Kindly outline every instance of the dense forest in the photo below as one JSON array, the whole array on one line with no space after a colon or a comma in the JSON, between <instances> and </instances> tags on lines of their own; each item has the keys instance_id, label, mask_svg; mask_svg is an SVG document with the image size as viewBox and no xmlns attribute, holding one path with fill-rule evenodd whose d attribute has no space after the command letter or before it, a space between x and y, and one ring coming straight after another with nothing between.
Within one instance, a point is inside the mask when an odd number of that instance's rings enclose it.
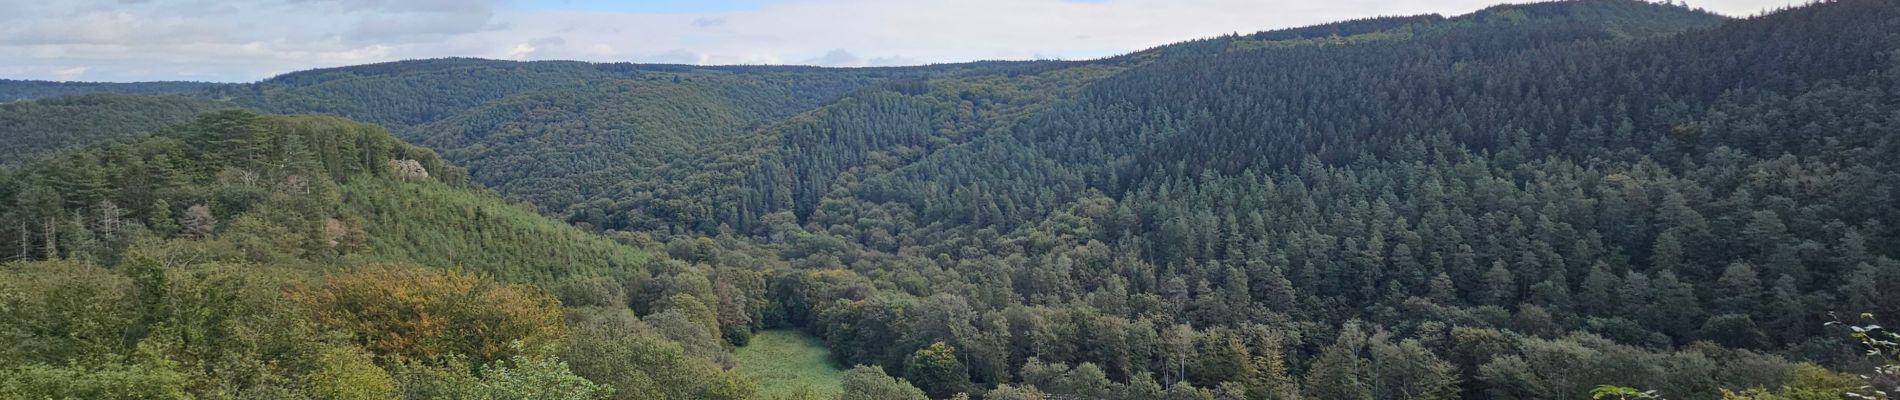
<instances>
[{"instance_id":1,"label":"dense forest","mask_svg":"<svg viewBox=\"0 0 1900 400\"><path fill-rule=\"evenodd\" d=\"M208 92L226 84L202 82L146 82L124 83L84 82L58 82L0 79L0 103L22 101L92 93L112 93L138 95L180 95L203 96Z\"/></svg>"},{"instance_id":2,"label":"dense forest","mask_svg":"<svg viewBox=\"0 0 1900 400\"><path fill-rule=\"evenodd\" d=\"M131 387L167 387L166 395L229 398L751 398L755 384L734 373L732 351L762 329L796 329L823 341L844 373L842 399L1570 399L1596 395L1704 399L1828 399L1896 396L1900 373L1892 335L1865 318L1900 318L1900 0L1836 0L1736 20L1675 5L1628 0L1574 0L1488 8L1468 15L1392 17L1197 40L1091 61L991 62L895 68L727 67L442 59L313 70L176 97L93 95L0 104L11 153L38 159L0 172L0 251L22 261L0 267L0 334L31 345L0 353L0 395L91 398ZM61 393L57 382L81 377L109 384Z\"/></svg>"},{"instance_id":3,"label":"dense forest","mask_svg":"<svg viewBox=\"0 0 1900 400\"><path fill-rule=\"evenodd\" d=\"M177 96L157 97L98 93L53 98L39 101L19 102L0 104L0 126L5 126L6 141L0 144L0 166L15 166L60 149L100 142L124 136L151 132L163 127L188 121L195 115L214 109L231 107L206 100Z\"/></svg>"},{"instance_id":4,"label":"dense forest","mask_svg":"<svg viewBox=\"0 0 1900 400\"><path fill-rule=\"evenodd\" d=\"M0 336L10 343L0 356L0 399L158 399L215 398L298 399L455 398L469 399L668 398L743 399L754 389L726 369L730 355L722 344L711 269L656 257L656 251L582 231L468 186L462 172L426 149L402 143L379 127L333 117L260 115L249 111L219 111L146 135L65 151L0 175L0 215L19 226L9 228L11 263L0 271ZM623 281L649 282L633 293L658 299L632 304Z\"/></svg>"}]
</instances>

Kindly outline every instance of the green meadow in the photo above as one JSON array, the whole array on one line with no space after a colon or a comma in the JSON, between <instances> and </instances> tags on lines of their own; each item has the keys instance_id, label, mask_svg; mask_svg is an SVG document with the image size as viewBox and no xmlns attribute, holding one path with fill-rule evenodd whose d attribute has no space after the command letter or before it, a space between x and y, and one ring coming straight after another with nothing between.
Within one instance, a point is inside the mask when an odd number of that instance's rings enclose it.
<instances>
[{"instance_id":1,"label":"green meadow","mask_svg":"<svg viewBox=\"0 0 1900 400\"><path fill-rule=\"evenodd\" d=\"M747 345L736 350L739 372L756 380L760 384L757 398L766 399L836 398L840 391L843 372L831 363L829 352L818 339L788 330L761 331L753 336Z\"/></svg>"}]
</instances>

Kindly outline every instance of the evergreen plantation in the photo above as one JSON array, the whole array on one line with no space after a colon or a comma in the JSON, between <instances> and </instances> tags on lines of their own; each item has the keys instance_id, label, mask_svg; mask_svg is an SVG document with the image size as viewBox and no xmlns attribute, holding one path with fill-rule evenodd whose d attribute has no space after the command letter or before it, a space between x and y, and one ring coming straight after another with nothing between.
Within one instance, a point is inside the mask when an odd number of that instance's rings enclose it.
<instances>
[{"instance_id":1,"label":"evergreen plantation","mask_svg":"<svg viewBox=\"0 0 1900 400\"><path fill-rule=\"evenodd\" d=\"M1469 15L1388 17L1185 42L1099 60L973 63L891 68L648 65L439 59L302 71L251 84L60 85L0 80L0 97L42 99L0 104L0 255L15 261L0 268L0 339L0 398L482 398L736 399L765 397L732 355L761 330L800 331L824 343L844 378L837 390L772 391L773 398L912 399L1561 399L1650 395L1673 399L1833 399L1900 395L1894 336L1863 317L1900 317L1900 1L1834 0L1741 19L1637 0L1575 0L1492 7ZM50 97L76 87L119 93Z\"/></svg>"}]
</instances>

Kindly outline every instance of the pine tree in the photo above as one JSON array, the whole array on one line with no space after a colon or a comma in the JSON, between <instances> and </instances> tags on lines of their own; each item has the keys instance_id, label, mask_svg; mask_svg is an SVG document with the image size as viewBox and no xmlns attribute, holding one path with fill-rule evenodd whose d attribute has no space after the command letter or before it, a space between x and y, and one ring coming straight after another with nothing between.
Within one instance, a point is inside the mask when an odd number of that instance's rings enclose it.
<instances>
[{"instance_id":1,"label":"pine tree","mask_svg":"<svg viewBox=\"0 0 1900 400\"><path fill-rule=\"evenodd\" d=\"M1762 298L1762 284L1753 265L1743 262L1736 262L1729 265L1717 281L1718 296L1715 302L1717 309L1722 312L1744 314L1760 305Z\"/></svg>"},{"instance_id":2,"label":"pine tree","mask_svg":"<svg viewBox=\"0 0 1900 400\"><path fill-rule=\"evenodd\" d=\"M1619 291L1618 279L1614 274L1610 273L1606 264L1600 261L1593 264L1581 285L1581 298L1579 302L1582 312L1588 314L1601 314L1613 312L1617 309L1617 302Z\"/></svg>"},{"instance_id":3,"label":"pine tree","mask_svg":"<svg viewBox=\"0 0 1900 400\"><path fill-rule=\"evenodd\" d=\"M1658 234L1651 250L1651 266L1657 270L1678 270L1682 268L1683 254L1683 247L1673 228Z\"/></svg>"},{"instance_id":4,"label":"pine tree","mask_svg":"<svg viewBox=\"0 0 1900 400\"><path fill-rule=\"evenodd\" d=\"M1377 399L1392 399L1449 400L1458 398L1458 372L1456 367L1440 358L1415 339L1406 339L1397 343L1388 342L1388 338L1376 337L1368 347L1372 356L1371 365L1376 373L1374 381Z\"/></svg>"},{"instance_id":5,"label":"pine tree","mask_svg":"<svg viewBox=\"0 0 1900 400\"><path fill-rule=\"evenodd\" d=\"M1787 275L1781 275L1776 280L1768 295L1767 317L1764 321L1766 330L1783 343L1791 343L1797 341L1810 331L1815 324L1808 322L1811 320L1809 307L1801 298L1801 293L1792 277Z\"/></svg>"},{"instance_id":6,"label":"pine tree","mask_svg":"<svg viewBox=\"0 0 1900 400\"><path fill-rule=\"evenodd\" d=\"M148 215L145 219L150 228L161 237L172 237L179 232L181 228L178 220L173 217L169 202L162 199L158 199L152 204Z\"/></svg>"},{"instance_id":7,"label":"pine tree","mask_svg":"<svg viewBox=\"0 0 1900 400\"><path fill-rule=\"evenodd\" d=\"M1196 332L1186 324L1177 324L1162 331L1160 339L1165 355L1164 365L1171 368L1166 368L1164 375L1168 376L1168 386L1172 387L1186 379L1186 362L1188 358L1193 357L1193 345L1196 340Z\"/></svg>"},{"instance_id":8,"label":"pine tree","mask_svg":"<svg viewBox=\"0 0 1900 400\"><path fill-rule=\"evenodd\" d=\"M1238 337L1223 331L1215 331L1203 335L1198 342L1200 348L1189 372L1190 379L1205 386L1215 386L1223 382L1242 379L1253 374L1248 350Z\"/></svg>"},{"instance_id":9,"label":"pine tree","mask_svg":"<svg viewBox=\"0 0 1900 400\"><path fill-rule=\"evenodd\" d=\"M1456 288L1448 274L1441 272L1432 278L1428 286L1427 296L1434 301L1440 304L1456 304L1458 297Z\"/></svg>"},{"instance_id":10,"label":"pine tree","mask_svg":"<svg viewBox=\"0 0 1900 400\"><path fill-rule=\"evenodd\" d=\"M1485 302L1494 305L1507 305L1515 302L1517 286L1514 275L1505 265L1504 261L1496 261L1488 271L1483 275L1485 286Z\"/></svg>"},{"instance_id":11,"label":"pine tree","mask_svg":"<svg viewBox=\"0 0 1900 400\"><path fill-rule=\"evenodd\" d=\"M1304 388L1305 397L1313 399L1346 400L1372 400L1369 361L1358 355L1365 343L1365 335L1356 324L1348 324L1334 343L1323 350L1313 363L1305 377Z\"/></svg>"},{"instance_id":12,"label":"pine tree","mask_svg":"<svg viewBox=\"0 0 1900 400\"><path fill-rule=\"evenodd\" d=\"M1300 400L1299 388L1288 372L1285 360L1282 354L1277 336L1270 336L1267 345L1256 355L1251 358L1250 376L1243 377L1248 399L1265 400Z\"/></svg>"},{"instance_id":13,"label":"pine tree","mask_svg":"<svg viewBox=\"0 0 1900 400\"><path fill-rule=\"evenodd\" d=\"M1697 299L1693 285L1680 279L1671 271L1660 271L1656 277L1653 285L1655 295L1651 309L1655 312L1650 326L1661 327L1663 331L1680 340L1690 337L1698 321L1703 321L1703 313Z\"/></svg>"}]
</instances>

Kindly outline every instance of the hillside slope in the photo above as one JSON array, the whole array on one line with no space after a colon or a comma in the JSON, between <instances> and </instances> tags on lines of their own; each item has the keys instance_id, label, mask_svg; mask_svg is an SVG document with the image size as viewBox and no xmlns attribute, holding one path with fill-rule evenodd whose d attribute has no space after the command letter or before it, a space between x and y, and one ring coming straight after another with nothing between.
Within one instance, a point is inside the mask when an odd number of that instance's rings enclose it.
<instances>
[{"instance_id":1,"label":"hillside slope","mask_svg":"<svg viewBox=\"0 0 1900 400\"><path fill-rule=\"evenodd\" d=\"M751 328L745 309L723 306L764 296L762 288L652 253L545 217L466 184L464 173L426 149L401 142L378 126L327 116L269 116L241 110L215 111L149 135L132 136L71 150L0 172L0 219L7 220L8 258L0 266L0 335L13 345L0 350L0 398L355 398L746 399L754 383L729 370L731 355L720 339Z\"/></svg>"},{"instance_id":2,"label":"hillside slope","mask_svg":"<svg viewBox=\"0 0 1900 400\"><path fill-rule=\"evenodd\" d=\"M1492 7L1468 15L1383 18L1193 41L1099 60L854 70L432 60L308 71L247 87L236 102L258 108L358 114L470 166L469 180L619 239L663 241L666 252L630 273L647 256L536 218L532 210L490 208L496 197L466 193L455 170L420 148L390 145L329 170L370 171L390 159L409 158L445 179L339 178L335 196L272 196L251 188L301 170L230 152L184 164L105 146L0 176L0 209L27 223L0 229L0 245L19 244L18 255L97 257L81 233L105 204L167 198L173 214L192 204L254 222L228 224L286 242L232 243L301 259L397 259L462 266L512 280L549 281L565 303L596 308L568 315L600 336L629 331L668 337L669 344L599 345L571 355L584 370L642 364L655 353L717 363L758 329L800 329L821 339L846 373L846 391L1077 398L1557 399L1583 397L1600 383L1653 389L1671 398L1718 398L1733 390L1836 398L1860 389L1867 366L1862 349L1826 324L1832 311L1900 315L1900 240L1900 38L1900 0L1838 0L1736 21L1682 7L1632 0L1576 0ZM115 189L171 181L137 169L156 164L192 170L201 194ZM363 240L309 240L331 216ZM668 397L742 397L743 387L706 385ZM626 398L654 397L677 387L648 376ZM225 132L230 118L215 118L186 131ZM317 210L278 219L249 210ZM621 329L629 307L643 328Z\"/></svg>"},{"instance_id":3,"label":"hillside slope","mask_svg":"<svg viewBox=\"0 0 1900 400\"><path fill-rule=\"evenodd\" d=\"M570 275L625 275L638 271L649 259L644 253L554 221L466 186L464 172L438 158L433 151L399 142L379 127L331 117L282 117L221 110L148 136L128 138L63 153L11 172L0 186L0 215L19 223L5 227L10 259L72 258L116 261L124 247L143 240L186 236L209 237L224 231L237 231L232 255L253 262L327 262L349 258L466 268L514 281L550 281ZM187 214L205 226L185 226Z\"/></svg>"},{"instance_id":4,"label":"hillside slope","mask_svg":"<svg viewBox=\"0 0 1900 400\"><path fill-rule=\"evenodd\" d=\"M201 96L212 90L229 84L201 82L144 82L122 83L86 82L61 82L0 79L0 103L87 94L103 93L133 95L153 95Z\"/></svg>"},{"instance_id":5,"label":"hillside slope","mask_svg":"<svg viewBox=\"0 0 1900 400\"><path fill-rule=\"evenodd\" d=\"M1631 40L1716 25L1724 18L1703 12L1636 1L1592 0L1495 7L1468 15L1386 18L1215 38L1171 45L1108 59L933 76L865 88L830 104L768 125L738 143L720 143L705 155L725 160L689 176L681 184L614 196L590 194L585 207L568 210L571 219L609 228L683 227L711 234L722 225L756 233L759 217L791 210L802 224L835 189L852 187L852 195L880 203L900 202L922 216L917 227L937 222L1012 225L1045 214L1091 186L1114 192L1102 179L1143 174L1164 162L1223 163L1231 172L1268 160L1271 167L1290 166L1310 154L1329 162L1343 162L1364 148L1386 148L1388 139L1363 123L1409 124L1424 117L1397 114L1410 95L1445 91L1442 73L1459 65L1480 66L1547 48L1566 49L1622 45ZM657 193L719 200L687 210L635 200ZM872 186L834 186L846 172L854 171L846 182L862 180ZM1353 94L1393 92L1389 96L1358 99ZM1185 131L1206 131L1221 137L1199 137ZM1393 116L1345 121L1343 116ZM1400 83L1432 88L1383 87ZM1153 149L1176 154L1143 154ZM978 207L996 207L989 215Z\"/></svg>"},{"instance_id":6,"label":"hillside slope","mask_svg":"<svg viewBox=\"0 0 1900 400\"><path fill-rule=\"evenodd\" d=\"M41 156L68 148L82 146L130 135L149 133L163 127L187 121L201 112L232 106L199 99L173 96L153 97L107 94L82 95L0 104L0 167L16 166Z\"/></svg>"},{"instance_id":7,"label":"hillside slope","mask_svg":"<svg viewBox=\"0 0 1900 400\"><path fill-rule=\"evenodd\" d=\"M498 100L417 129L425 135L417 142L442 151L444 155L470 168L474 179L505 193L551 210L562 210L585 199L627 198L631 187L649 187L699 168L696 163L702 151L726 143L753 126L813 108L869 81L853 74L841 73L833 75L789 76L711 75L665 75L629 80L605 80L555 86Z\"/></svg>"},{"instance_id":8,"label":"hillside slope","mask_svg":"<svg viewBox=\"0 0 1900 400\"><path fill-rule=\"evenodd\" d=\"M1132 393L1147 379L1206 387L1280 377L1235 365L1283 353L1309 398L1401 398L1400 387L1460 382L1438 395L1471 398L1571 398L1602 382L1659 389L1673 397L1716 398L1722 389L1777 388L1799 368L1764 353L1858 369L1852 346L1824 329L1828 309L1900 314L1889 292L1900 289L1895 202L1894 115L1900 3L1887 0L1826 2L1743 21L1634 1L1575 1L1499 7L1460 17L1377 20L1360 27L1214 38L1091 63L992 75L998 84L974 86L980 74L931 78L906 87L872 88L762 129L738 151L718 149L723 166L651 192L714 199L701 214L655 212L637 202L591 202L569 218L598 226L749 234L798 266L862 277L862 282L818 272L780 277L787 323L823 337L845 364L874 364L921 381L911 364L939 341L953 348L968 376L922 387L933 394L1019 383L1032 358L1059 373L1086 362ZM1354 393L1353 361L1426 363L1456 379L1386 371ZM1074 68L1096 69L1051 87L1025 83ZM1087 396L1083 388L1031 381L1041 391ZM1051 102L1018 101L1054 92Z\"/></svg>"}]
</instances>

